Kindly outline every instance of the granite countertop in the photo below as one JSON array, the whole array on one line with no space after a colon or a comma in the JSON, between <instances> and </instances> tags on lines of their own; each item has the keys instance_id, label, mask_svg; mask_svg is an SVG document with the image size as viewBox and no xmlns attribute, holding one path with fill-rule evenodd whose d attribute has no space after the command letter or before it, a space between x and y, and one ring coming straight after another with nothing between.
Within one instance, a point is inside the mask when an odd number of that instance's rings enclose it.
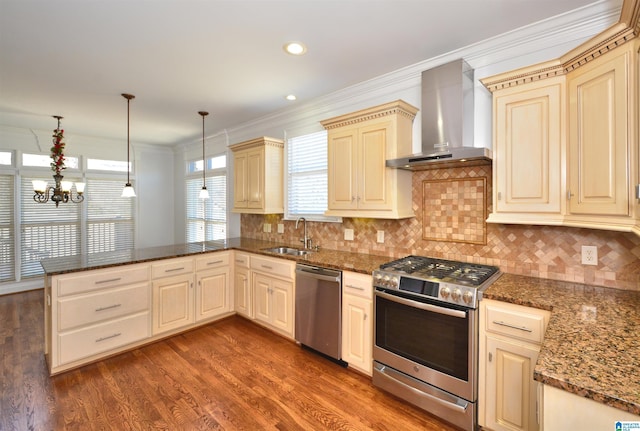
<instances>
[{"instance_id":1,"label":"granite countertop","mask_svg":"<svg viewBox=\"0 0 640 431\"><path fill-rule=\"evenodd\" d=\"M300 247L284 243L244 238L231 238L224 240L172 245L120 251L42 259L41 264L47 276L53 275L105 268L172 258L233 249L305 263L329 268L370 274L382 264L392 260L390 257L321 249L303 256L283 255L264 251L264 249L280 246Z\"/></svg>"},{"instance_id":2,"label":"granite countertop","mask_svg":"<svg viewBox=\"0 0 640 431\"><path fill-rule=\"evenodd\" d=\"M504 274L485 291L484 298L493 299L552 311L534 373L535 380L640 416L640 292L613 289L566 282Z\"/></svg>"}]
</instances>

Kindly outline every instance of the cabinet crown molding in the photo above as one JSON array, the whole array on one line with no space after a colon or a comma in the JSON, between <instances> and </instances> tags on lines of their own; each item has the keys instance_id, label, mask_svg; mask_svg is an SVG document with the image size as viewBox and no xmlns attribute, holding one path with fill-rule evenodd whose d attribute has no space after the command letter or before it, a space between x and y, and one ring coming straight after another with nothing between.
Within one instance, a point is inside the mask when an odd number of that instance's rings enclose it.
<instances>
[{"instance_id":1,"label":"cabinet crown molding","mask_svg":"<svg viewBox=\"0 0 640 431\"><path fill-rule=\"evenodd\" d=\"M621 14L618 22L599 34L577 47L558 59L545 62L485 78L480 80L485 87L491 92L519 85L566 74L582 66L615 48L632 40L640 35L640 0L625 0L623 4Z\"/></svg>"},{"instance_id":2,"label":"cabinet crown molding","mask_svg":"<svg viewBox=\"0 0 640 431\"><path fill-rule=\"evenodd\" d=\"M413 121L419 109L402 100L395 101L380 105L328 119L320 122L325 129L333 129L374 119L392 115L397 115L405 117Z\"/></svg>"},{"instance_id":3,"label":"cabinet crown molding","mask_svg":"<svg viewBox=\"0 0 640 431\"><path fill-rule=\"evenodd\" d=\"M278 148L284 148L284 141L280 139L268 137L265 136L257 138L231 145L229 147L232 151L236 151L259 146L270 146Z\"/></svg>"}]
</instances>

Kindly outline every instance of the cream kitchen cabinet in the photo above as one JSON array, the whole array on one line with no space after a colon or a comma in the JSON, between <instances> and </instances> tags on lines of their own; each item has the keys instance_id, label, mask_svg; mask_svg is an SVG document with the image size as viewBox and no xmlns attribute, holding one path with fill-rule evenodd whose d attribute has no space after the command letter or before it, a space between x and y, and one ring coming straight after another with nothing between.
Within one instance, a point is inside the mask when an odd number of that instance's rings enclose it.
<instances>
[{"instance_id":1,"label":"cream kitchen cabinet","mask_svg":"<svg viewBox=\"0 0 640 431\"><path fill-rule=\"evenodd\" d=\"M412 130L413 120L418 110L404 101L400 100L320 122L328 131L328 206L327 215L335 216L381 218L396 219L414 217L412 202L411 172L398 169L386 168L386 160L408 155L412 153Z\"/></svg>"},{"instance_id":2,"label":"cream kitchen cabinet","mask_svg":"<svg viewBox=\"0 0 640 431\"><path fill-rule=\"evenodd\" d=\"M250 277L250 255L236 250L234 258L234 275L235 309L237 313L249 318L253 319L253 313Z\"/></svg>"},{"instance_id":3,"label":"cream kitchen cabinet","mask_svg":"<svg viewBox=\"0 0 640 431\"><path fill-rule=\"evenodd\" d=\"M633 44L627 45L608 52L572 72L568 76L569 104L569 211L570 215L586 215L584 223L597 222L596 216L623 216L622 224L630 215L630 185L629 176L630 162L629 153L632 142L630 138L634 132L628 129L633 120L630 116L634 111L631 79L633 75Z\"/></svg>"},{"instance_id":4,"label":"cream kitchen cabinet","mask_svg":"<svg viewBox=\"0 0 640 431\"><path fill-rule=\"evenodd\" d=\"M191 325L195 322L194 303L194 258L183 258L169 259L152 264L153 312L153 335L164 333Z\"/></svg>"},{"instance_id":5,"label":"cream kitchen cabinet","mask_svg":"<svg viewBox=\"0 0 640 431\"><path fill-rule=\"evenodd\" d=\"M284 213L283 198L284 189L283 180L283 155L284 141L272 138L262 137L230 146L234 159L234 181L233 185L234 199L233 212L260 214Z\"/></svg>"},{"instance_id":6,"label":"cream kitchen cabinet","mask_svg":"<svg viewBox=\"0 0 640 431\"><path fill-rule=\"evenodd\" d=\"M493 199L493 212L489 215L488 222L500 223L551 224L561 224L564 210L565 170L562 165L566 151L565 137L566 133L565 84L563 76L494 91L493 99L494 126L493 171L494 194Z\"/></svg>"},{"instance_id":7,"label":"cream kitchen cabinet","mask_svg":"<svg viewBox=\"0 0 640 431\"><path fill-rule=\"evenodd\" d=\"M485 78L480 81L494 94L494 185L493 210L488 222L559 225L634 232L640 236L640 146L638 138L640 123L640 62L639 57L640 41L627 16L632 9L626 6L626 18L558 59Z\"/></svg>"},{"instance_id":8,"label":"cream kitchen cabinet","mask_svg":"<svg viewBox=\"0 0 640 431\"><path fill-rule=\"evenodd\" d=\"M371 275L343 271L342 300L342 358L349 366L370 376L372 371L373 325L373 287Z\"/></svg>"},{"instance_id":9,"label":"cream kitchen cabinet","mask_svg":"<svg viewBox=\"0 0 640 431\"><path fill-rule=\"evenodd\" d=\"M123 350L151 336L151 289L149 281L149 267L146 263L111 269L106 269L57 275L45 278L45 351L51 375Z\"/></svg>"},{"instance_id":10,"label":"cream kitchen cabinet","mask_svg":"<svg viewBox=\"0 0 640 431\"><path fill-rule=\"evenodd\" d=\"M539 384L533 380L533 372L550 314L548 311L485 299L480 304L479 392L479 423L487 429L495 431L534 430L540 429L540 411L542 406L538 398Z\"/></svg>"},{"instance_id":11,"label":"cream kitchen cabinet","mask_svg":"<svg viewBox=\"0 0 640 431\"><path fill-rule=\"evenodd\" d=\"M294 285L295 263L284 259L274 259L253 255L251 259L251 279L253 302L253 314L255 321L289 338L294 339Z\"/></svg>"},{"instance_id":12,"label":"cream kitchen cabinet","mask_svg":"<svg viewBox=\"0 0 640 431\"><path fill-rule=\"evenodd\" d=\"M232 313L233 308L233 298L231 290L230 279L231 270L230 267L230 256L232 252L222 252L209 254L196 258L196 279L195 320L200 321Z\"/></svg>"}]
</instances>

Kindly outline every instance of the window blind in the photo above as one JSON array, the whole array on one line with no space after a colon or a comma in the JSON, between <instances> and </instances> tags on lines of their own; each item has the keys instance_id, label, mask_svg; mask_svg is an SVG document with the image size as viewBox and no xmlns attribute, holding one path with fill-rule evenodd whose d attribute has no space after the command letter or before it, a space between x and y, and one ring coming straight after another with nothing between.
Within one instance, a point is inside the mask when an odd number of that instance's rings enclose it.
<instances>
[{"instance_id":1,"label":"window blind","mask_svg":"<svg viewBox=\"0 0 640 431\"><path fill-rule=\"evenodd\" d=\"M134 223L133 210L134 200L129 198L122 198L122 180L97 179L88 179L86 188L85 199L87 210L87 252L90 253L134 249Z\"/></svg>"},{"instance_id":2,"label":"window blind","mask_svg":"<svg viewBox=\"0 0 640 431\"><path fill-rule=\"evenodd\" d=\"M289 218L305 217L317 220L330 220L331 218L324 216L327 206L327 174L327 131L323 131L289 139L287 145L287 214Z\"/></svg>"},{"instance_id":3,"label":"window blind","mask_svg":"<svg viewBox=\"0 0 640 431\"><path fill-rule=\"evenodd\" d=\"M21 234L21 278L35 277L43 274L43 270L39 262L43 258L69 256L80 253L80 227L81 205L70 203L61 203L57 208L52 201L45 203L37 203L32 199L33 193L32 180L47 180L50 186L54 184L51 177L32 177L21 179L21 211L22 217L20 226ZM74 178L64 176L66 180L73 181Z\"/></svg>"},{"instance_id":4,"label":"window blind","mask_svg":"<svg viewBox=\"0 0 640 431\"><path fill-rule=\"evenodd\" d=\"M206 178L205 182L210 198L205 200L199 199L199 193L202 187L202 178L186 178L186 209L187 213L186 228L186 242L196 242L223 239L226 239L227 226L226 213L227 215L226 177L226 173L214 173Z\"/></svg>"},{"instance_id":5,"label":"window blind","mask_svg":"<svg viewBox=\"0 0 640 431\"><path fill-rule=\"evenodd\" d=\"M15 261L14 238L14 204L15 199L14 192L14 175L0 175L0 188L3 192L0 195L0 282L11 281L15 281Z\"/></svg>"}]
</instances>

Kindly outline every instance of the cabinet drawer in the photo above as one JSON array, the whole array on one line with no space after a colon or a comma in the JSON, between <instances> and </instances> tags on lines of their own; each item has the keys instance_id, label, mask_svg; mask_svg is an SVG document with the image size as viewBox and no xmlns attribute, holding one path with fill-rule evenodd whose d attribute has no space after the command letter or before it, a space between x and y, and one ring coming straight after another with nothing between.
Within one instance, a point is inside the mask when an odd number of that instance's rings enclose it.
<instances>
[{"instance_id":1,"label":"cabinet drawer","mask_svg":"<svg viewBox=\"0 0 640 431\"><path fill-rule=\"evenodd\" d=\"M372 277L369 275L344 271L343 270L342 281L342 285L343 293L359 296L365 298L372 299L373 294Z\"/></svg>"},{"instance_id":2,"label":"cabinet drawer","mask_svg":"<svg viewBox=\"0 0 640 431\"><path fill-rule=\"evenodd\" d=\"M238 267L249 268L250 266L250 258L249 254L241 253L239 252L235 252L234 261L235 265Z\"/></svg>"},{"instance_id":3,"label":"cabinet drawer","mask_svg":"<svg viewBox=\"0 0 640 431\"><path fill-rule=\"evenodd\" d=\"M252 270L272 275L283 277L292 280L294 277L295 267L295 263L282 259L272 259L256 256L252 256L250 261Z\"/></svg>"},{"instance_id":4,"label":"cabinet drawer","mask_svg":"<svg viewBox=\"0 0 640 431\"><path fill-rule=\"evenodd\" d=\"M64 333L59 335L59 365L64 364L121 347L133 342L141 340L150 336L150 321L148 311L134 315L77 330Z\"/></svg>"},{"instance_id":5,"label":"cabinet drawer","mask_svg":"<svg viewBox=\"0 0 640 431\"><path fill-rule=\"evenodd\" d=\"M487 331L535 343L542 343L545 329L549 313L545 311L527 307L504 303L491 303L486 306L485 322Z\"/></svg>"},{"instance_id":6,"label":"cabinet drawer","mask_svg":"<svg viewBox=\"0 0 640 431\"><path fill-rule=\"evenodd\" d=\"M196 258L196 271L200 271L210 269L221 267L229 265L229 252L219 252L215 253L207 254L204 256Z\"/></svg>"},{"instance_id":7,"label":"cabinet drawer","mask_svg":"<svg viewBox=\"0 0 640 431\"><path fill-rule=\"evenodd\" d=\"M184 274L194 272L194 262L193 258L188 258L186 259L171 259L152 264L152 277L153 279Z\"/></svg>"},{"instance_id":8,"label":"cabinet drawer","mask_svg":"<svg viewBox=\"0 0 640 431\"><path fill-rule=\"evenodd\" d=\"M88 292L96 290L142 282L147 281L149 277L147 265L136 265L131 267L100 270L79 273L76 275L66 275L58 277L58 296L62 296Z\"/></svg>"},{"instance_id":9,"label":"cabinet drawer","mask_svg":"<svg viewBox=\"0 0 640 431\"><path fill-rule=\"evenodd\" d=\"M130 286L76 296L58 299L58 331L64 331L76 327L90 324L131 314L149 309L150 299L150 283L146 282Z\"/></svg>"}]
</instances>

